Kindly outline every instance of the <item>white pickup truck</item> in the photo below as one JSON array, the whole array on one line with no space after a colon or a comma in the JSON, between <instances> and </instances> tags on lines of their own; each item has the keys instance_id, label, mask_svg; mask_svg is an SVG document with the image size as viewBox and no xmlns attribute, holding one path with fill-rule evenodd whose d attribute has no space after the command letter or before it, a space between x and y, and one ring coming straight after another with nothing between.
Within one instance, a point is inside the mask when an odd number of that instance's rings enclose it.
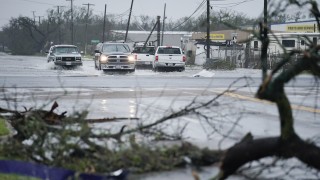
<instances>
[{"instance_id":1,"label":"white pickup truck","mask_svg":"<svg viewBox=\"0 0 320 180\"><path fill-rule=\"evenodd\" d=\"M183 55L181 48L177 46L158 46L155 53L155 58L153 62L153 70L156 71L160 69L158 68L173 68L179 71L184 71L185 69L185 63L186 59L185 55Z\"/></svg>"},{"instance_id":2,"label":"white pickup truck","mask_svg":"<svg viewBox=\"0 0 320 180\"><path fill-rule=\"evenodd\" d=\"M152 66L152 62L154 59L155 47L153 46L145 46L147 47L141 46L136 46L132 52L133 55L135 56L136 64L137 67L147 67L151 68Z\"/></svg>"}]
</instances>

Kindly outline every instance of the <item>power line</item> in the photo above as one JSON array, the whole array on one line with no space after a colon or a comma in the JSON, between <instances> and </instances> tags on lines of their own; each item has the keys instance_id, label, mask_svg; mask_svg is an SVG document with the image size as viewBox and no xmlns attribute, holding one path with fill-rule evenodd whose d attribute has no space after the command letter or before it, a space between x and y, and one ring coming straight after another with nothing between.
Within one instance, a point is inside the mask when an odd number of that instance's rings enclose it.
<instances>
[{"instance_id":1,"label":"power line","mask_svg":"<svg viewBox=\"0 0 320 180\"><path fill-rule=\"evenodd\" d=\"M203 0L203 1L196 9L187 19L184 20L186 21L184 21L178 25L171 29L173 30L179 27L189 20L190 20L193 15L199 10L202 8L206 1L207 0Z\"/></svg>"},{"instance_id":2,"label":"power line","mask_svg":"<svg viewBox=\"0 0 320 180\"><path fill-rule=\"evenodd\" d=\"M215 3L214 5L219 8L228 8L237 6L251 1L256 1L254 0L242 0L244 1L236 2L232 2L219 4ZM219 0L220 3L222 0ZM213 0L216 1L218 0Z\"/></svg>"},{"instance_id":3,"label":"power line","mask_svg":"<svg viewBox=\"0 0 320 180\"><path fill-rule=\"evenodd\" d=\"M39 4L47 5L54 6L55 4L46 3L32 0L19 0L22 1L29 2Z\"/></svg>"}]
</instances>

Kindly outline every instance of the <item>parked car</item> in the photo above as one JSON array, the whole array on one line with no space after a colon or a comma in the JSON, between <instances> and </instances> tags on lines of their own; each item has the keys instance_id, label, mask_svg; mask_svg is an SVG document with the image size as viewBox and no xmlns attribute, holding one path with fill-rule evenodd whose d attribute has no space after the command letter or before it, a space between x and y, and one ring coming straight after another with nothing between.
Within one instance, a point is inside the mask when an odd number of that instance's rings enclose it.
<instances>
[{"instance_id":1,"label":"parked car","mask_svg":"<svg viewBox=\"0 0 320 180\"><path fill-rule=\"evenodd\" d=\"M136 62L136 66L139 67L148 67L152 68L152 63L154 59L155 47L153 46L145 46L147 47L141 46L136 46L132 52L135 57Z\"/></svg>"},{"instance_id":2,"label":"parked car","mask_svg":"<svg viewBox=\"0 0 320 180\"><path fill-rule=\"evenodd\" d=\"M77 46L71 45L54 45L53 47L52 45L47 53L47 62L54 62L55 65L68 66L81 66L82 64L82 59L81 54L78 49Z\"/></svg>"},{"instance_id":3,"label":"parked car","mask_svg":"<svg viewBox=\"0 0 320 180\"><path fill-rule=\"evenodd\" d=\"M156 71L160 68L171 68L175 69L179 71L184 71L185 69L185 65L186 59L185 55L183 55L181 48L177 46L158 46L155 53L155 57L153 63L153 70Z\"/></svg>"},{"instance_id":4,"label":"parked car","mask_svg":"<svg viewBox=\"0 0 320 180\"><path fill-rule=\"evenodd\" d=\"M128 44L122 43L113 43L107 42L105 43L100 43L96 46L95 53L94 61L95 63L95 68L99 70L120 70L135 71L135 65L136 67L134 55L132 55Z\"/></svg>"}]
</instances>

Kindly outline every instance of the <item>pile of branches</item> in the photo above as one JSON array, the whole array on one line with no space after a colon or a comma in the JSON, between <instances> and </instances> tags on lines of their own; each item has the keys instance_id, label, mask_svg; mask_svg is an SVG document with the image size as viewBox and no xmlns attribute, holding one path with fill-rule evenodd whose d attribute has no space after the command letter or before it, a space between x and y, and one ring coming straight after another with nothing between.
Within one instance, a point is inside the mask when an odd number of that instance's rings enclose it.
<instances>
[{"instance_id":1,"label":"pile of branches","mask_svg":"<svg viewBox=\"0 0 320 180\"><path fill-rule=\"evenodd\" d=\"M78 113L70 117L66 117L67 111L60 114L54 113L59 104L55 101L50 110L26 109L23 111L17 111L0 108L0 114L5 113L5 117L11 125L15 133L10 139L0 146L0 152L1 156L9 159L17 159L39 163L51 166L62 167L82 172L91 173L105 173L125 168L133 172L140 173L152 171L170 170L174 168L190 165L194 167L206 166L211 165L219 161L221 155L221 151L210 150L207 148L202 149L182 140L180 136L167 134L160 130L155 128L157 124L163 122L168 119L178 116L178 114L172 115L154 123L130 129L124 125L115 132L97 132L90 126L95 123L120 121L127 118L95 119L86 119L87 112ZM136 141L136 136L149 136L158 137L153 140L180 140L175 145L167 146L153 145L142 143Z\"/></svg>"}]
</instances>

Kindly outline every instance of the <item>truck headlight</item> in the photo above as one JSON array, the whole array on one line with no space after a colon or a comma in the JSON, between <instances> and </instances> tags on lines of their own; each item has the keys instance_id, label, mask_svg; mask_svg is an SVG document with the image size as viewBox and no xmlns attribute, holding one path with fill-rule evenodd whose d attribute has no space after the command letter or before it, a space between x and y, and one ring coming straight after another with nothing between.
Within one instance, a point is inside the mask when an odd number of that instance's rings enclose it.
<instances>
[{"instance_id":1,"label":"truck headlight","mask_svg":"<svg viewBox=\"0 0 320 180\"><path fill-rule=\"evenodd\" d=\"M104 62L104 63L108 61L108 56L104 55L101 55L100 58L100 62Z\"/></svg>"},{"instance_id":2,"label":"truck headlight","mask_svg":"<svg viewBox=\"0 0 320 180\"><path fill-rule=\"evenodd\" d=\"M57 62L58 61L61 61L62 59L62 57L56 57Z\"/></svg>"},{"instance_id":3,"label":"truck headlight","mask_svg":"<svg viewBox=\"0 0 320 180\"><path fill-rule=\"evenodd\" d=\"M129 55L128 58L129 61L135 61L135 56L133 55Z\"/></svg>"},{"instance_id":4,"label":"truck headlight","mask_svg":"<svg viewBox=\"0 0 320 180\"><path fill-rule=\"evenodd\" d=\"M81 61L81 57L76 57L77 62L78 61Z\"/></svg>"}]
</instances>

